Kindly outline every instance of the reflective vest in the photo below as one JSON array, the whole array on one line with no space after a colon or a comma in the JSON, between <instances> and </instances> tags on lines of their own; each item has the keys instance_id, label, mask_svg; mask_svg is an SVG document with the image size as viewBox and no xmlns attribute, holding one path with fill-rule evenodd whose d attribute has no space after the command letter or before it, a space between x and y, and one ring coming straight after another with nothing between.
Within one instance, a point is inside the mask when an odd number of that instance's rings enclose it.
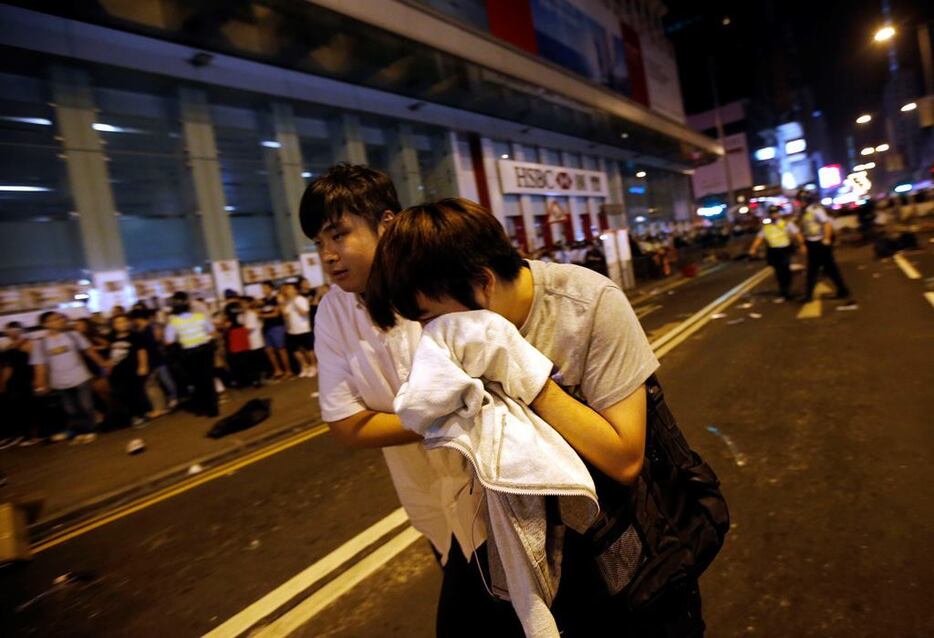
<instances>
[{"instance_id":1,"label":"reflective vest","mask_svg":"<svg viewBox=\"0 0 934 638\"><path fill-rule=\"evenodd\" d=\"M801 217L801 221L803 233L806 239L813 241L823 237L823 225L818 221L817 216L812 206L808 206L803 213Z\"/></svg>"},{"instance_id":2,"label":"reflective vest","mask_svg":"<svg viewBox=\"0 0 934 638\"><path fill-rule=\"evenodd\" d=\"M786 248L792 243L786 227L786 222L782 220L763 225L763 232L765 240L770 248Z\"/></svg>"},{"instance_id":3,"label":"reflective vest","mask_svg":"<svg viewBox=\"0 0 934 638\"><path fill-rule=\"evenodd\" d=\"M200 313L186 313L183 315L173 315L170 319L170 325L172 325L176 333L176 339L183 349L189 349L197 347L209 342L211 338L210 334L206 331L205 326L206 319L204 315Z\"/></svg>"}]
</instances>

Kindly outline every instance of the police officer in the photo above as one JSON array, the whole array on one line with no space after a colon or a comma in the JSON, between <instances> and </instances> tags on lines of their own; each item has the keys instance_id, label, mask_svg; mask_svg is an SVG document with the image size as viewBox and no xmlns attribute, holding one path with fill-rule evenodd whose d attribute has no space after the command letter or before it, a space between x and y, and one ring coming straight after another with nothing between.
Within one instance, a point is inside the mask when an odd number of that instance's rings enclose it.
<instances>
[{"instance_id":1,"label":"police officer","mask_svg":"<svg viewBox=\"0 0 934 638\"><path fill-rule=\"evenodd\" d=\"M178 344L181 349L181 363L192 387L191 408L194 413L202 416L215 417L219 415L217 394L214 384L214 325L202 312L193 312L187 293L180 291L174 294L171 301L172 312L165 330L165 344Z\"/></svg>"},{"instance_id":2,"label":"police officer","mask_svg":"<svg viewBox=\"0 0 934 638\"><path fill-rule=\"evenodd\" d=\"M830 217L813 192L801 191L798 198L803 208L800 217L800 222L807 249L807 278L805 302L811 301L815 285L822 269L833 281L837 290L835 298L848 300L848 305L853 303L849 291L835 262L833 251L833 227Z\"/></svg>"},{"instance_id":3,"label":"police officer","mask_svg":"<svg viewBox=\"0 0 934 638\"><path fill-rule=\"evenodd\" d=\"M773 205L769 207L769 217L765 218L761 229L749 249L749 256L755 256L759 247L764 241L767 245L767 263L774 269L776 278L779 286L780 296L774 300L777 304L791 299L790 287L792 275L791 276L790 261L794 242L798 242L800 251L804 249L803 239L796 225L792 222L784 220L781 206Z\"/></svg>"}]
</instances>

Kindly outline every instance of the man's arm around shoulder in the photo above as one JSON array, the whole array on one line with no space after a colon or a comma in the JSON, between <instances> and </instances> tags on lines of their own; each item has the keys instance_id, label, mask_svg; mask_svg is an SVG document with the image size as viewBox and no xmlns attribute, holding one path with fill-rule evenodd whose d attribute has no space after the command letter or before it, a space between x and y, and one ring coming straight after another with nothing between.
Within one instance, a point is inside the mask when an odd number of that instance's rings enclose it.
<instances>
[{"instance_id":1,"label":"man's arm around shoulder","mask_svg":"<svg viewBox=\"0 0 934 638\"><path fill-rule=\"evenodd\" d=\"M368 410L364 410L345 418L327 424L333 436L343 445L353 448L378 448L409 444L422 441L422 436L404 428L400 419L394 414Z\"/></svg>"}]
</instances>

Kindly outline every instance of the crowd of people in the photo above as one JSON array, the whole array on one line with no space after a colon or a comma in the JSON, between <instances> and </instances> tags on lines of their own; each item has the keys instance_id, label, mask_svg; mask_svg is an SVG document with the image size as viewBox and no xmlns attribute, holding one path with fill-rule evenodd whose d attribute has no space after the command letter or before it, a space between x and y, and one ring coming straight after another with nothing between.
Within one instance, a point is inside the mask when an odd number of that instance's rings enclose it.
<instances>
[{"instance_id":1,"label":"crowd of people","mask_svg":"<svg viewBox=\"0 0 934 638\"><path fill-rule=\"evenodd\" d=\"M6 325L0 346L0 405L5 416L0 448L69 440L76 443L92 443L100 432L127 427L142 427L182 406L199 416L217 417L227 388L249 388L300 377L317 376L313 330L315 311L328 286L314 288L303 277L297 281L263 282L259 298L227 290L222 301L210 302L181 291L164 300L139 301L129 309L115 305L107 315L99 313L72 319L57 311L42 312L35 327L13 321Z\"/></svg>"}]
</instances>

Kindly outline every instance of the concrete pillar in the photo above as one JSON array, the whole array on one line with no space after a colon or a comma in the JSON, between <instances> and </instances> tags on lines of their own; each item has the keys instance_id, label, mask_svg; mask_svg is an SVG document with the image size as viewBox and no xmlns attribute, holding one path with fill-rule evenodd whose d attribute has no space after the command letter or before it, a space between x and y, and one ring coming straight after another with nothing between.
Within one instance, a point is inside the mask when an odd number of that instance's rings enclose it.
<instances>
[{"instance_id":1,"label":"concrete pillar","mask_svg":"<svg viewBox=\"0 0 934 638\"><path fill-rule=\"evenodd\" d=\"M226 209L226 201L222 186L221 170L217 150L209 104L205 93L199 89L181 88L179 93L182 127L201 224L206 256L211 265L214 274L216 291L221 295L226 288L242 291L242 285L231 225Z\"/></svg>"},{"instance_id":2,"label":"concrete pillar","mask_svg":"<svg viewBox=\"0 0 934 638\"><path fill-rule=\"evenodd\" d=\"M272 106L272 125L279 148L266 148L266 162L271 181L271 194L278 238L285 259L294 259L300 254L312 251L312 243L301 230L299 219L299 204L305 189L305 181L302 175L304 169L299 138L295 128L294 114L290 105L275 102Z\"/></svg>"},{"instance_id":3,"label":"concrete pillar","mask_svg":"<svg viewBox=\"0 0 934 638\"><path fill-rule=\"evenodd\" d=\"M527 250L531 252L540 248L544 245L543 238L539 236L536 231L535 220L530 195L520 195L519 202L526 230L527 244ZM526 161L524 150L520 143L511 143L512 158L517 161ZM546 228L544 232L548 232Z\"/></svg>"},{"instance_id":4,"label":"concrete pillar","mask_svg":"<svg viewBox=\"0 0 934 638\"><path fill-rule=\"evenodd\" d=\"M569 201L569 212L572 222L572 228L575 241L583 240L586 236L584 229L584 223L582 217L589 210L584 206L584 202L578 197L568 197ZM561 165L569 168L574 164L568 152L561 152Z\"/></svg>"},{"instance_id":5,"label":"concrete pillar","mask_svg":"<svg viewBox=\"0 0 934 638\"><path fill-rule=\"evenodd\" d=\"M477 185L477 177L474 170L472 158L470 154L469 143L466 139L461 138L456 131L447 131L443 134L448 138L447 143L451 150L451 157L456 183L456 195L473 201L480 202L480 198Z\"/></svg>"},{"instance_id":6,"label":"concrete pillar","mask_svg":"<svg viewBox=\"0 0 934 638\"><path fill-rule=\"evenodd\" d=\"M89 79L85 71L56 66L50 73L56 117L64 153L69 184L79 221L80 234L87 267L91 272L95 290L90 305L96 310L108 310L115 304L125 305L132 302L132 293L113 195L108 174L104 142L98 132L91 126L98 120Z\"/></svg>"},{"instance_id":7,"label":"concrete pillar","mask_svg":"<svg viewBox=\"0 0 934 638\"><path fill-rule=\"evenodd\" d=\"M389 132L387 139L390 161L390 176L394 183L403 207L409 206L422 202L425 198L419 167L417 153L412 136L412 127L407 124L399 124L395 129Z\"/></svg>"},{"instance_id":8,"label":"concrete pillar","mask_svg":"<svg viewBox=\"0 0 934 638\"><path fill-rule=\"evenodd\" d=\"M624 211L621 216L612 216L608 217L611 228L624 228L628 227L628 222L625 204L625 191L623 177L617 162L608 162L602 157L598 159L599 163L600 169L607 173L609 194L608 203L622 205Z\"/></svg>"},{"instance_id":9,"label":"concrete pillar","mask_svg":"<svg viewBox=\"0 0 934 638\"><path fill-rule=\"evenodd\" d=\"M494 215L506 229L507 228L505 211L499 176L497 160L501 159L495 155L494 145L492 140L483 136L480 141L481 142L482 158L486 178L491 210Z\"/></svg>"},{"instance_id":10,"label":"concrete pillar","mask_svg":"<svg viewBox=\"0 0 934 638\"><path fill-rule=\"evenodd\" d=\"M362 136L359 116L347 114L342 114L332 119L328 125L332 147L336 150L336 161L354 164L367 164L365 144Z\"/></svg>"}]
</instances>

